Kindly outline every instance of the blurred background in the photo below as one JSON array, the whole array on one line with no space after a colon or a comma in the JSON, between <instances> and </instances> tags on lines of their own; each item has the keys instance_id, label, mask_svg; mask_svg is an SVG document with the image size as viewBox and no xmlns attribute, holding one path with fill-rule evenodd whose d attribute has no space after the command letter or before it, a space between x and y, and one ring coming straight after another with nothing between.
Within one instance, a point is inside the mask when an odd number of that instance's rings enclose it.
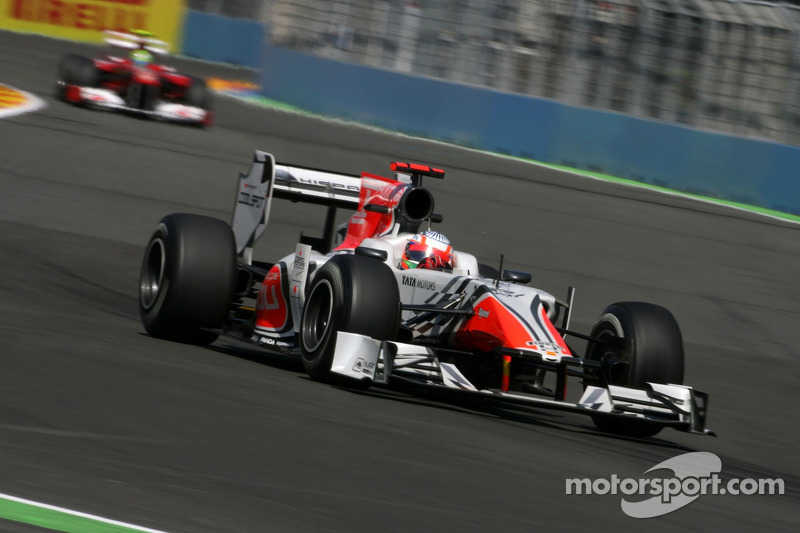
<instances>
[{"instance_id":1,"label":"blurred background","mask_svg":"<svg viewBox=\"0 0 800 533\"><path fill-rule=\"evenodd\" d=\"M567 104L612 111L724 133L766 139L794 145L800 145L800 8L797 2L772 3L748 0L416 0L187 0L190 10L265 23L272 44L342 61L556 100Z\"/></svg>"}]
</instances>

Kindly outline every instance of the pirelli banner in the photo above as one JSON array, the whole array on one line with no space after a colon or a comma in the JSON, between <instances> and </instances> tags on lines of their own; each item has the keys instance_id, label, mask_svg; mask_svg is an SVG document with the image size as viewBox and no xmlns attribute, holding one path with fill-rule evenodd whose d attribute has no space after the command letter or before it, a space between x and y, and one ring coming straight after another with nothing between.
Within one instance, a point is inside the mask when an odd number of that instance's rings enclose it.
<instances>
[{"instance_id":1,"label":"pirelli banner","mask_svg":"<svg viewBox=\"0 0 800 533\"><path fill-rule=\"evenodd\" d=\"M169 43L171 52L180 52L176 48L180 42L180 34L184 11L185 0L0 0L0 28L24 32L36 33L74 40L90 42L102 42L102 31L107 29L124 31L137 29L151 31L158 38Z\"/></svg>"}]
</instances>

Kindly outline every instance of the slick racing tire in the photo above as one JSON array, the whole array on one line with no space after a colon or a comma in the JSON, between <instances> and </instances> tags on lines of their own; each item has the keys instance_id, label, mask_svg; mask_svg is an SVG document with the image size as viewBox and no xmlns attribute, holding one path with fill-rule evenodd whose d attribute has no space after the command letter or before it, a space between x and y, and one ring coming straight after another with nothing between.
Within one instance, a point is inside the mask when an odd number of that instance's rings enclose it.
<instances>
[{"instance_id":1,"label":"slick racing tire","mask_svg":"<svg viewBox=\"0 0 800 533\"><path fill-rule=\"evenodd\" d=\"M609 384L635 388L644 388L647 382L682 384L684 375L684 354L682 336L676 320L667 309L653 304L638 302L623 302L613 304L606 308L592 329L591 336L600 339L618 338L622 341L609 344L590 342L587 347L586 358L598 361L606 359L620 363L608 366L608 374L599 384ZM658 424L634 420L597 416L592 418L596 427L602 431L632 437L649 437L658 433L663 427Z\"/></svg>"},{"instance_id":2,"label":"slick racing tire","mask_svg":"<svg viewBox=\"0 0 800 533\"><path fill-rule=\"evenodd\" d=\"M99 85L99 73L92 59L87 57L75 54L65 54L60 57L57 68L56 95L59 99L64 99L64 88L65 84L75 85L83 87L95 87Z\"/></svg>"},{"instance_id":3,"label":"slick racing tire","mask_svg":"<svg viewBox=\"0 0 800 533\"><path fill-rule=\"evenodd\" d=\"M211 108L210 93L205 80L191 76L191 83L186 90L184 99L186 105L207 110Z\"/></svg>"},{"instance_id":4,"label":"slick racing tire","mask_svg":"<svg viewBox=\"0 0 800 533\"><path fill-rule=\"evenodd\" d=\"M338 255L330 259L317 271L309 287L301 319L300 340L302 362L308 375L314 380L325 380L329 378L334 355L337 333L340 331L365 335L377 340L395 340L400 322L400 297L396 278L389 267L372 258L354 255Z\"/></svg>"},{"instance_id":5,"label":"slick racing tire","mask_svg":"<svg viewBox=\"0 0 800 533\"><path fill-rule=\"evenodd\" d=\"M154 111L160 95L160 87L155 85L143 84L135 82L130 82L125 92L125 102L127 106L133 109L140 109L146 111Z\"/></svg>"},{"instance_id":6,"label":"slick racing tire","mask_svg":"<svg viewBox=\"0 0 800 533\"><path fill-rule=\"evenodd\" d=\"M141 320L147 332L154 337L200 345L211 344L219 335L202 328L221 328L233 297L237 269L235 241L230 227L227 223L214 218L190 214L171 214L161 220L148 243L141 267L139 297Z\"/></svg>"}]
</instances>

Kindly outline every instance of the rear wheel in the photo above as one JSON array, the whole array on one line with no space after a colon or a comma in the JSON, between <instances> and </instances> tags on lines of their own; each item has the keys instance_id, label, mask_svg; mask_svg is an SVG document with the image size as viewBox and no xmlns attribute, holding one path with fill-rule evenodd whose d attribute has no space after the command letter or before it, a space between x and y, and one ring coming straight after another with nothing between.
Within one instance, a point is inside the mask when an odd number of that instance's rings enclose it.
<instances>
[{"instance_id":1,"label":"rear wheel","mask_svg":"<svg viewBox=\"0 0 800 533\"><path fill-rule=\"evenodd\" d=\"M396 279L390 268L374 259L353 255L338 255L326 262L315 275L308 290L301 321L300 342L303 366L312 379L324 380L329 377L334 354L337 332L341 331L365 335L378 340L395 340L398 331L400 318L400 298Z\"/></svg>"},{"instance_id":2,"label":"rear wheel","mask_svg":"<svg viewBox=\"0 0 800 533\"><path fill-rule=\"evenodd\" d=\"M606 362L607 375L601 380L609 384L635 388L644 388L647 382L682 384L684 371L684 353L681 333L676 320L667 309L653 304L638 302L614 303L604 311L592 329L591 336L608 342L590 342L587 348L586 358ZM663 428L659 425L638 420L602 417L598 416L592 418L597 428L603 431L633 437L647 437L655 435Z\"/></svg>"},{"instance_id":3,"label":"rear wheel","mask_svg":"<svg viewBox=\"0 0 800 533\"><path fill-rule=\"evenodd\" d=\"M206 82L202 79L194 77L191 77L191 83L187 89L186 88L185 101L186 105L203 109L210 109L210 94Z\"/></svg>"},{"instance_id":4,"label":"rear wheel","mask_svg":"<svg viewBox=\"0 0 800 533\"><path fill-rule=\"evenodd\" d=\"M139 303L141 320L147 332L155 337L195 344L209 344L219 336L202 328L221 328L233 297L236 272L236 250L233 235L229 225L218 219L190 214L171 214L162 219L150 239L143 260L140 276Z\"/></svg>"}]
</instances>

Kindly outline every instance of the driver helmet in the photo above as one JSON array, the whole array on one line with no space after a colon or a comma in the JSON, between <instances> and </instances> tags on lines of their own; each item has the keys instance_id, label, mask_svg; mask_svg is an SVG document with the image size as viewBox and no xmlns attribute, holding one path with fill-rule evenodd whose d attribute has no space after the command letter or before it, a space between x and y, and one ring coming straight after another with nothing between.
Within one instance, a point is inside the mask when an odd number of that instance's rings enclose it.
<instances>
[{"instance_id":1,"label":"driver helmet","mask_svg":"<svg viewBox=\"0 0 800 533\"><path fill-rule=\"evenodd\" d=\"M439 269L447 269L452 270L454 263L453 249L448 238L436 231L428 230L413 236L406 245L399 268L403 270L416 268Z\"/></svg>"},{"instance_id":2,"label":"driver helmet","mask_svg":"<svg viewBox=\"0 0 800 533\"><path fill-rule=\"evenodd\" d=\"M131 52L130 57L131 61L136 65L140 67L145 67L152 62L153 58L152 53L145 49L139 48Z\"/></svg>"}]
</instances>

